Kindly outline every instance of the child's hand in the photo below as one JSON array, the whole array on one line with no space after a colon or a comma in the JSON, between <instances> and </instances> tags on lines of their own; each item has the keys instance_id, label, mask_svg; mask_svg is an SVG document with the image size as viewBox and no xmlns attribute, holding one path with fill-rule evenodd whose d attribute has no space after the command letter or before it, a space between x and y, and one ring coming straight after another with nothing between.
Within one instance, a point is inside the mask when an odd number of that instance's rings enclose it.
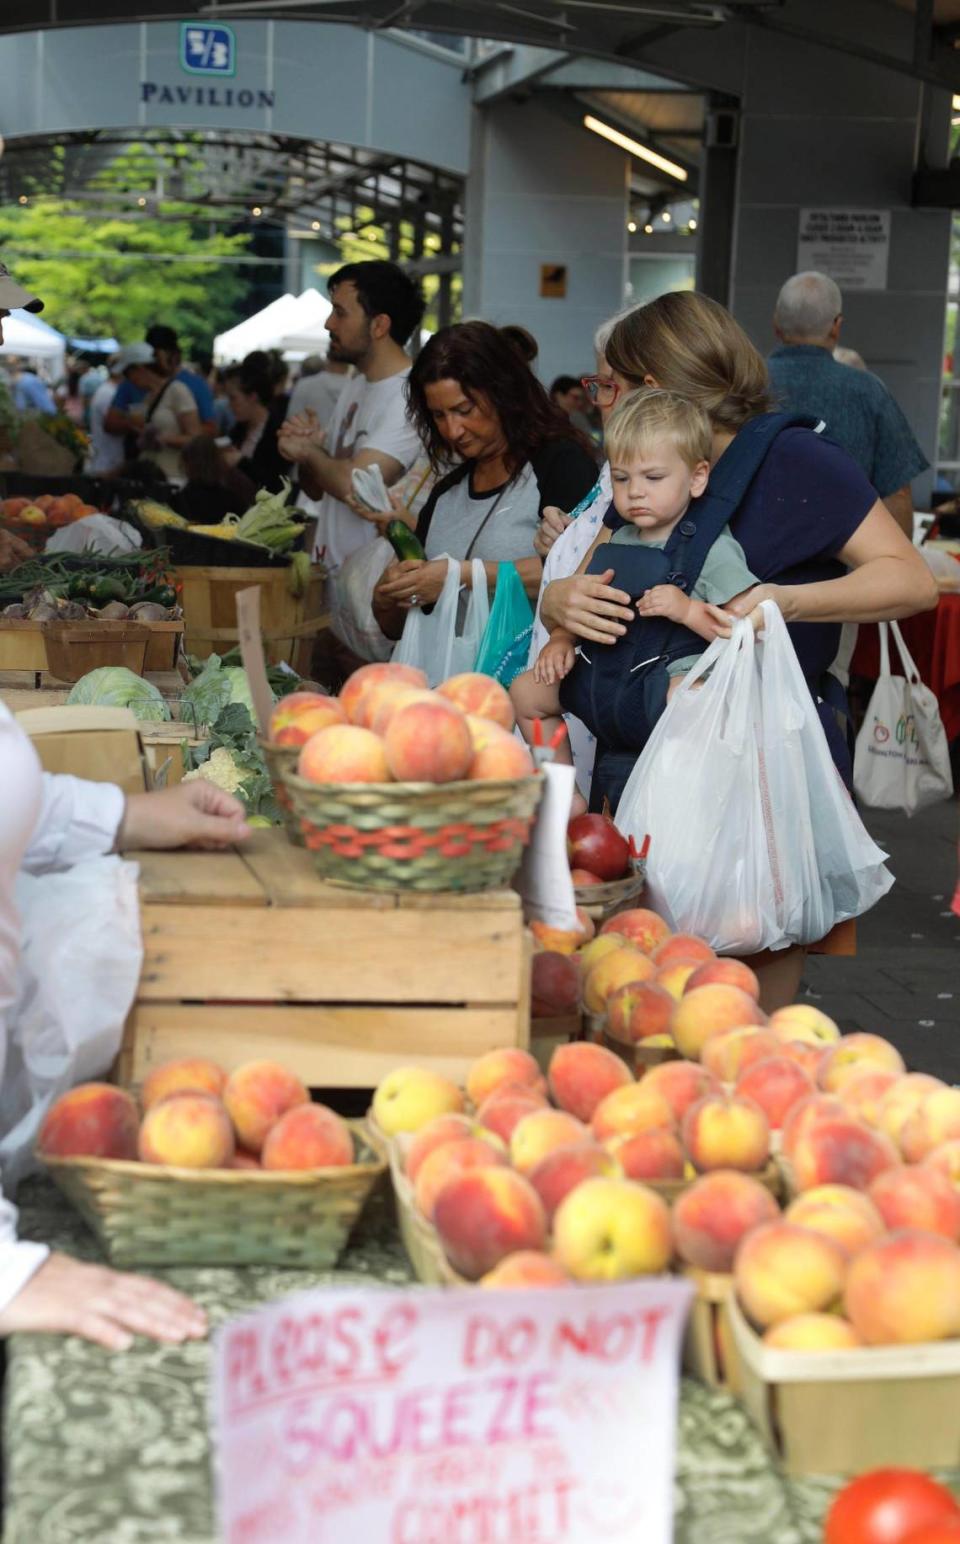
<instances>
[{"instance_id":1,"label":"child's hand","mask_svg":"<svg viewBox=\"0 0 960 1544\"><path fill-rule=\"evenodd\" d=\"M677 586L662 584L653 587L645 592L637 602L637 614L642 617L663 617L678 623L685 622L689 599Z\"/></svg>"},{"instance_id":2,"label":"child's hand","mask_svg":"<svg viewBox=\"0 0 960 1544\"><path fill-rule=\"evenodd\" d=\"M710 604L705 604L704 608L716 630L715 637L729 638L732 634L732 627L734 620L740 620L727 609ZM762 608L758 606L754 611L749 614L749 619L756 634L762 630L764 619Z\"/></svg>"},{"instance_id":3,"label":"child's hand","mask_svg":"<svg viewBox=\"0 0 960 1544\"><path fill-rule=\"evenodd\" d=\"M573 668L575 661L575 647L571 642L556 640L547 643L542 650L534 666L534 678L539 684L554 685L563 680Z\"/></svg>"}]
</instances>

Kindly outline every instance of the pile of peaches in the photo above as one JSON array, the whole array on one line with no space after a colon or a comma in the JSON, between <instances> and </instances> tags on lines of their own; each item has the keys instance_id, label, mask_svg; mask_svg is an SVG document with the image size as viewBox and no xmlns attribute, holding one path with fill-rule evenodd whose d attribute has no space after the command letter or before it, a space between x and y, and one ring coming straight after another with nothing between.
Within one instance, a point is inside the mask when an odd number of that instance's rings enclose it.
<instances>
[{"instance_id":1,"label":"pile of peaches","mask_svg":"<svg viewBox=\"0 0 960 1544\"><path fill-rule=\"evenodd\" d=\"M45 494L33 499L25 497L10 497L0 501L0 523L7 525L29 525L59 527L98 512L95 506L89 504L73 492L59 496Z\"/></svg>"},{"instance_id":2,"label":"pile of peaches","mask_svg":"<svg viewBox=\"0 0 960 1544\"><path fill-rule=\"evenodd\" d=\"M149 1073L142 1086L140 1108L131 1094L109 1083L83 1083L59 1098L45 1115L37 1142L41 1157L91 1157L138 1160L145 1164L196 1169L254 1169L286 1171L348 1166L354 1162L354 1141L349 1127L331 1108L310 1101L309 1091L296 1076L277 1063L266 1060L250 1061L228 1074L213 1061L199 1058L164 1062Z\"/></svg>"},{"instance_id":3,"label":"pile of peaches","mask_svg":"<svg viewBox=\"0 0 960 1544\"><path fill-rule=\"evenodd\" d=\"M302 691L280 699L272 715L269 738L277 746L300 747L296 771L305 779L320 784L412 782L441 784L461 780L515 779L531 775L535 769L528 751L513 733L514 715L508 692L492 677L473 672L456 675L431 691L421 670L402 664L384 663L363 666L348 678L337 698Z\"/></svg>"}]
</instances>

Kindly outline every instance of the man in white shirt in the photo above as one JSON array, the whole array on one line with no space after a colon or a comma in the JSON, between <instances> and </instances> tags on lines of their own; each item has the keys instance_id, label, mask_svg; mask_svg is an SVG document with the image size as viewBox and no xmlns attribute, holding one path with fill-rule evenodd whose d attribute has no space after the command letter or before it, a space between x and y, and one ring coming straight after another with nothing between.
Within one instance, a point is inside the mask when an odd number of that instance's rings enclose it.
<instances>
[{"instance_id":1,"label":"man in white shirt","mask_svg":"<svg viewBox=\"0 0 960 1544\"><path fill-rule=\"evenodd\" d=\"M90 405L90 451L86 471L91 474L102 474L116 472L125 461L124 446L124 436L107 432L104 422L105 417L110 409L122 375L120 355L115 355L110 361L108 378L98 385L93 394Z\"/></svg>"},{"instance_id":2,"label":"man in white shirt","mask_svg":"<svg viewBox=\"0 0 960 1544\"><path fill-rule=\"evenodd\" d=\"M356 366L358 374L344 386L325 435L311 412L286 420L278 440L282 455L298 465L301 488L309 497L320 500L315 552L334 573L352 553L377 536L376 523L359 513L360 506L351 502L353 469L378 465L388 487L397 482L419 454L419 439L407 415L404 389L411 362L403 347L422 319L424 304L420 289L397 265L383 260L348 264L332 275L328 286L333 308L324 326L331 336L329 358Z\"/></svg>"}]
</instances>

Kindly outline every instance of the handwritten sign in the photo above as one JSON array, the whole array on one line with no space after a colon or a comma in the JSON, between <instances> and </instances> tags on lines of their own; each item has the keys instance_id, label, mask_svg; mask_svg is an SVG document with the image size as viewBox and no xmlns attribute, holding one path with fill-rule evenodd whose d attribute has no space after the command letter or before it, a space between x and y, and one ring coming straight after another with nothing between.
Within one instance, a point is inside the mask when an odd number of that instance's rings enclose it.
<instances>
[{"instance_id":1,"label":"handwritten sign","mask_svg":"<svg viewBox=\"0 0 960 1544\"><path fill-rule=\"evenodd\" d=\"M800 209L797 272L814 270L827 274L844 290L886 290L891 224L890 210L846 209Z\"/></svg>"},{"instance_id":2,"label":"handwritten sign","mask_svg":"<svg viewBox=\"0 0 960 1544\"><path fill-rule=\"evenodd\" d=\"M236 593L239 643L242 661L247 677L261 735L267 736L273 704L273 698L267 679L260 623L260 586L252 586Z\"/></svg>"},{"instance_id":3,"label":"handwritten sign","mask_svg":"<svg viewBox=\"0 0 960 1544\"><path fill-rule=\"evenodd\" d=\"M653 1279L606 1286L523 1291L324 1289L291 1297L223 1327L216 1335L212 1410L217 1449L220 1538L230 1544L345 1544L632 1544L668 1544L672 1536L672 1492L680 1336L693 1288L687 1281Z\"/></svg>"}]
</instances>

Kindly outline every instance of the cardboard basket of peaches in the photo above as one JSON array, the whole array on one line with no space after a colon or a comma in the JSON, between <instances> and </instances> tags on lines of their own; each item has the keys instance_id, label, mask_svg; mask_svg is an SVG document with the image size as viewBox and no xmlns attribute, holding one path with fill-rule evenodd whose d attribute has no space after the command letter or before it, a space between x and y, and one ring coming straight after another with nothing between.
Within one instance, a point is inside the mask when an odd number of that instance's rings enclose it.
<instances>
[{"instance_id":1,"label":"cardboard basket of peaches","mask_svg":"<svg viewBox=\"0 0 960 1544\"><path fill-rule=\"evenodd\" d=\"M369 890L478 891L508 884L530 835L543 783L524 744L513 735L514 717L508 693L491 677L476 673L459 674L431 690L422 671L402 664L382 663L362 667L348 679L337 698L302 692L283 698L274 710L268 738L262 744L292 838L308 846L321 879Z\"/></svg>"},{"instance_id":2,"label":"cardboard basket of peaches","mask_svg":"<svg viewBox=\"0 0 960 1544\"><path fill-rule=\"evenodd\" d=\"M364 1122L346 1121L328 1107L312 1102L303 1082L281 1065L264 1059L245 1063L228 1074L214 1062L194 1057L158 1065L144 1080L139 1104L131 1093L101 1081L83 1084L60 1097L45 1114L36 1150L56 1183L81 1213L115 1266L132 1267L152 1264L269 1265L326 1268L335 1265L369 1194L386 1167L384 1152Z\"/></svg>"}]
</instances>

